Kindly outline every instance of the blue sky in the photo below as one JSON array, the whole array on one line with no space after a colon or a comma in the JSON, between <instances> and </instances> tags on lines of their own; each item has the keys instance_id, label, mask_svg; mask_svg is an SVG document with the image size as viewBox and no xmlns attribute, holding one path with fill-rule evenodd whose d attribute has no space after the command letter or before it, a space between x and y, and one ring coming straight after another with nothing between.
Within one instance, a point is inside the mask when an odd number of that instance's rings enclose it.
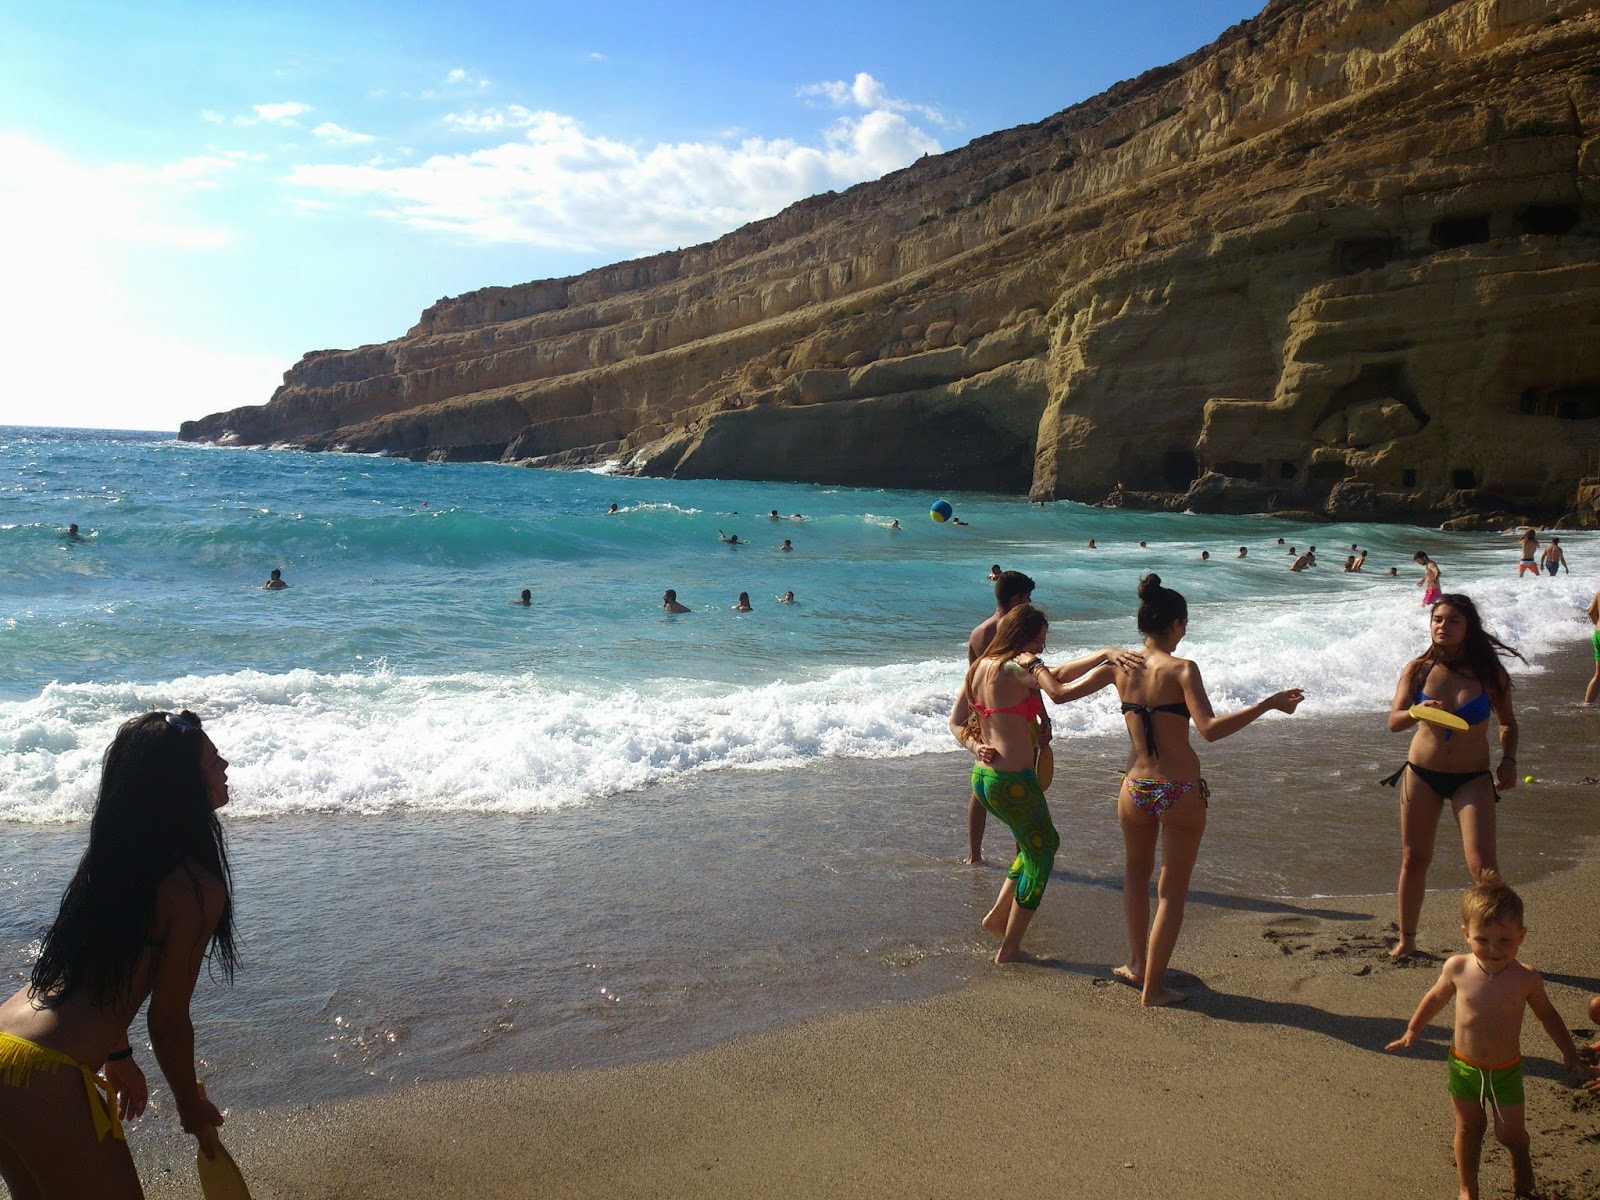
<instances>
[{"instance_id":1,"label":"blue sky","mask_svg":"<svg viewBox=\"0 0 1600 1200\"><path fill-rule=\"evenodd\" d=\"M304 351L388 340L404 333L434 300L482 286L521 283L710 239L812 193L851 185L998 129L1039 120L1118 81L1191 52L1260 8L1260 0L968 3L667 4L624 2L225 4L0 0L0 335L7 343L0 423L172 429L183 419L266 399Z\"/></svg>"}]
</instances>

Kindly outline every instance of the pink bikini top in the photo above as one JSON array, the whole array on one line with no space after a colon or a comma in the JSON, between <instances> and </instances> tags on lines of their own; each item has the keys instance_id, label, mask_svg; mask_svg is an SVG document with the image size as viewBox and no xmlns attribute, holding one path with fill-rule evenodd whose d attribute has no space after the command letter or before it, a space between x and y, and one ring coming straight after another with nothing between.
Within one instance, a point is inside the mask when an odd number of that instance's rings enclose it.
<instances>
[{"instance_id":1,"label":"pink bikini top","mask_svg":"<svg viewBox=\"0 0 1600 1200\"><path fill-rule=\"evenodd\" d=\"M990 708L974 700L970 706L986 719L996 715L1017 715L1030 718L1042 718L1045 712L1040 692L1031 691L1022 701L1010 706L999 708Z\"/></svg>"}]
</instances>

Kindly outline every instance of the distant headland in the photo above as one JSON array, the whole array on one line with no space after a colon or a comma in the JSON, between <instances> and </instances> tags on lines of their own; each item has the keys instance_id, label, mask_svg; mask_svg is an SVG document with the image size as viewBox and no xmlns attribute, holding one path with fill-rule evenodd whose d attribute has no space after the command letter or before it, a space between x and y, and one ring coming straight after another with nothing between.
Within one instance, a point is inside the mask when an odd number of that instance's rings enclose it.
<instances>
[{"instance_id":1,"label":"distant headland","mask_svg":"<svg viewBox=\"0 0 1600 1200\"><path fill-rule=\"evenodd\" d=\"M404 337L379 345L307 353L268 402L183 423L183 439L555 466L618 459L633 473L995 491L1134 506L1225 512L1282 511L1475 527L1524 519L1600 528L1600 0L1276 0L1205 48L1035 124L995 133L843 193L818 195L710 243L558 279L477 291L436 302Z\"/></svg>"}]
</instances>

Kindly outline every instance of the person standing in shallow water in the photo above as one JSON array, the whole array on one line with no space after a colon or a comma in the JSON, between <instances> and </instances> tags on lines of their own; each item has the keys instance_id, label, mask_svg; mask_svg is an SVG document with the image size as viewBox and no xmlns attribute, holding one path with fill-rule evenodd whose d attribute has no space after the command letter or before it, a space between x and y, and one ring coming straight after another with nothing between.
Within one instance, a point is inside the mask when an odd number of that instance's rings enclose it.
<instances>
[{"instance_id":1,"label":"person standing in shallow water","mask_svg":"<svg viewBox=\"0 0 1600 1200\"><path fill-rule=\"evenodd\" d=\"M1490 868L1498 870L1495 808L1500 792L1515 787L1519 730L1512 708L1512 682L1499 656L1522 656L1486 631L1474 603L1463 594L1441 596L1430 610L1429 648L1402 668L1388 719L1390 732L1413 732L1405 764L1381 783L1399 787L1402 854L1397 889L1399 936L1389 954L1398 958L1413 953L1443 805L1449 802L1459 826L1467 869L1475 882ZM1411 709L1418 705L1450 712L1469 723L1466 730L1453 730L1411 717ZM1494 772L1490 772L1489 717L1497 717L1502 758Z\"/></svg>"},{"instance_id":2,"label":"person standing in shallow water","mask_svg":"<svg viewBox=\"0 0 1600 1200\"><path fill-rule=\"evenodd\" d=\"M127 1030L148 997L147 1030L183 1129L197 1139L201 1154L214 1158L222 1115L198 1088L190 1000L199 971L207 960L231 981L235 963L230 871L217 811L228 802L227 766L192 712L149 712L122 725L106 754L87 846L25 985L0 1006L0 1171L17 1200L143 1196L119 1119L142 1115L149 1095L144 1075L135 1062Z\"/></svg>"},{"instance_id":3,"label":"person standing in shallow water","mask_svg":"<svg viewBox=\"0 0 1600 1200\"><path fill-rule=\"evenodd\" d=\"M1588 618L1594 627L1593 640L1593 650L1595 661L1594 674L1586 688L1584 704L1593 706L1600 697L1600 591L1597 591L1587 611Z\"/></svg>"},{"instance_id":4,"label":"person standing in shallow water","mask_svg":"<svg viewBox=\"0 0 1600 1200\"><path fill-rule=\"evenodd\" d=\"M1023 959L1020 943L1044 892L1059 842L1035 768L1037 748L1034 724L1044 715L1040 690L1054 699L1065 699L1066 690L1040 659L1049 625L1041 611L1025 603L1014 606L1000 622L993 638L970 668L950 713L949 726L956 740L975 755L971 781L973 795L1010 828L1018 851L992 910L982 920L983 928L1002 941L994 960L999 965ZM1107 650L1064 664L1057 672L1073 678L1119 652ZM1134 669L1139 664L1138 656L1120 655ZM968 719L976 712L979 732L974 733Z\"/></svg>"},{"instance_id":5,"label":"person standing in shallow water","mask_svg":"<svg viewBox=\"0 0 1600 1200\"><path fill-rule=\"evenodd\" d=\"M1206 826L1209 792L1188 737L1189 722L1209 743L1234 734L1269 711L1292 714L1304 697L1300 688L1282 690L1249 707L1224 716L1215 715L1197 665L1173 653L1187 631L1187 600L1151 573L1139 585L1138 629L1144 634L1144 669L1132 673L1110 664L1093 670L1059 698L1067 701L1116 684L1132 745L1117 807L1126 851L1123 900L1130 950L1128 963L1113 970L1116 976L1139 988L1144 1006L1170 1005L1186 1000L1188 995L1165 986L1164 975L1181 929L1188 889ZM1163 861L1157 886L1158 904L1154 922L1150 921L1149 890L1159 839Z\"/></svg>"}]
</instances>

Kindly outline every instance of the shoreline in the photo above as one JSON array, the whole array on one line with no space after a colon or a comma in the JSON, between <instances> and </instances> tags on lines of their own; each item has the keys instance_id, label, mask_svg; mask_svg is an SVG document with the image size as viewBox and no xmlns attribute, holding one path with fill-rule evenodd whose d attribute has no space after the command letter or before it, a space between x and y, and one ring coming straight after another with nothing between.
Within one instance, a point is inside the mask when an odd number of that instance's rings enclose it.
<instances>
[{"instance_id":1,"label":"shoreline","mask_svg":"<svg viewBox=\"0 0 1600 1200\"><path fill-rule=\"evenodd\" d=\"M621 1196L883 1195L963 1196L1001 1184L1017 1170L1014 1145L996 1131L995 1106L1018 1106L1000 1121L1029 1142L1032 1186L1089 1200L1185 1195L1310 1200L1444 1193L1454 1183L1444 1065L1449 1011L1434 1022L1417 1050L1384 1054L1435 975L1441 954L1390 963L1386 896L1332 898L1343 911L1330 916L1238 912L1207 923L1189 941L1200 987L1185 1006L1145 1011L1132 990L1101 975L1099 965L1051 959L1031 969L996 971L946 995L825 1017L691 1054L606 1070L525 1072L461 1082L416 1085L361 1099L235 1113L224 1133L258 1197ZM1574 1089L1536 1022L1525 1023L1523 1043L1534 1159L1545 1200L1576 1200L1600 1190L1600 1164L1593 1155L1600 1101ZM1543 972L1558 1013L1585 1043L1595 1038L1583 1006L1600 988L1600 965L1578 948L1593 941L1585 916L1600 882L1600 858L1591 850L1578 865L1523 888L1532 927L1525 958ZM138 1154L151 1197L190 1195L187 1143L178 1151ZM1424 943L1451 954L1451 907L1441 895L1424 913ZM1484 1151L1485 1194L1497 1194L1510 1175L1505 1153L1490 1138Z\"/></svg>"},{"instance_id":2,"label":"shoreline","mask_svg":"<svg viewBox=\"0 0 1600 1200\"><path fill-rule=\"evenodd\" d=\"M1213 892L1193 900L1174 961L1174 986L1198 988L1186 1006L1144 1011L1079 928L1117 918L1114 880L1079 871L1063 854L1039 927L1040 965L975 972L931 996L876 999L686 1049L663 1048L626 1064L519 1069L462 1080L395 1084L356 1098L237 1109L225 1134L259 1197L668 1195L879 1194L962 1196L1009 1179L1017 1163L991 1112L1013 1096L1019 1115L1002 1118L1035 1146L1034 1181L1087 1200L1149 1196L1382 1197L1441 1192L1454 1181L1443 1060L1449 1010L1431 1027L1425 1046L1401 1057L1382 1054L1432 980L1437 957L1399 966L1386 960L1393 893L1280 897ZM1576 672L1558 663L1518 687L1525 735L1541 784L1509 793L1510 808L1504 837L1526 839L1509 876L1529 902L1528 961L1543 972L1567 1026L1585 1030L1587 996L1600 991L1593 930L1583 920L1600 885L1600 847L1592 808L1593 714L1567 702ZM1550 1200L1600 1192L1592 1148L1600 1104L1558 1082L1560 1063L1534 1021L1524 1033L1535 1163ZM189 1143L163 1118L133 1140L150 1196L192 1192ZM1454 953L1459 851L1444 826L1421 927L1424 951ZM964 911L985 902L999 871L965 876L946 860L928 863ZM1281 736L1245 755L1216 754L1219 778L1283 755ZM1073 742L1081 772L1121 750L1110 738ZM1379 792L1375 806L1392 812L1392 795L1370 784L1365 760L1358 781L1333 807ZM1508 1168L1497 1144L1485 1149L1485 1194L1494 1194ZM1398 839L1385 823L1378 872L1392 877ZM1102 796L1060 802L1068 825L1081 807L1104 819ZM1577 823L1564 833L1545 825L1550 812L1569 811ZM956 835L959 812L940 817Z\"/></svg>"}]
</instances>

